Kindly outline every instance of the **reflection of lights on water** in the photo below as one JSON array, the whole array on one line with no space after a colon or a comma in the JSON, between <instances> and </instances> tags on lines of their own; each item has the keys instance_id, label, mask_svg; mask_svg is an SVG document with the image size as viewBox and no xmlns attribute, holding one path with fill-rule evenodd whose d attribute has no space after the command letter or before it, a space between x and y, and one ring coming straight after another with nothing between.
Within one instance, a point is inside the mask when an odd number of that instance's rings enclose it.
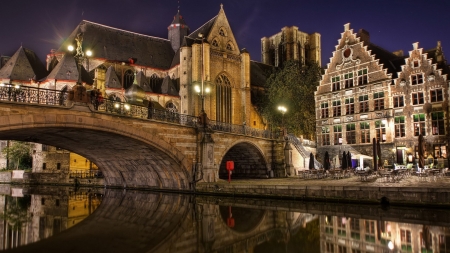
<instances>
[{"instance_id":1,"label":"reflection of lights on water","mask_svg":"<svg viewBox=\"0 0 450 253\"><path fill-rule=\"evenodd\" d=\"M392 241L389 241L388 243L388 247L391 251L392 250L394 249L394 245Z\"/></svg>"}]
</instances>

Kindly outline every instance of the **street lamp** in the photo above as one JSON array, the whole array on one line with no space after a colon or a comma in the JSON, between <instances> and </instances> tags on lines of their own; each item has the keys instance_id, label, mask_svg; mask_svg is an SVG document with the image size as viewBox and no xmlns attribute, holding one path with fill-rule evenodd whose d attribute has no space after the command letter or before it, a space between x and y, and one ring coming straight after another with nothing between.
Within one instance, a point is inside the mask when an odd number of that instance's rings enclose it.
<instances>
[{"instance_id":1,"label":"street lamp","mask_svg":"<svg viewBox=\"0 0 450 253\"><path fill-rule=\"evenodd\" d=\"M283 135L285 135L284 119L284 115L287 111L287 108L285 106L281 105L277 107L279 108L278 109L282 114L282 121Z\"/></svg>"},{"instance_id":2,"label":"street lamp","mask_svg":"<svg viewBox=\"0 0 450 253\"><path fill-rule=\"evenodd\" d=\"M210 89L209 87L205 87L204 80L204 46L203 48L204 39L203 34L199 33L198 35L201 40L201 85L196 84L194 87L195 91L197 92L201 99L201 110L200 117L203 127L206 127L207 123L206 121L207 119L207 115L204 108L204 101L206 94L210 93Z\"/></svg>"}]
</instances>

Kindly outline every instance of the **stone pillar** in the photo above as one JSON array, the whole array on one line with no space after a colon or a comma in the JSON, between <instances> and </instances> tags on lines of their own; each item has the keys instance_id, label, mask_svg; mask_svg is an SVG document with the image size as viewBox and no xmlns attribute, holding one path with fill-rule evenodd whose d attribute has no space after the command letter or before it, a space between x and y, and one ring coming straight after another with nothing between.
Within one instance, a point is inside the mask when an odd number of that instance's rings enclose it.
<instances>
[{"instance_id":1,"label":"stone pillar","mask_svg":"<svg viewBox=\"0 0 450 253\"><path fill-rule=\"evenodd\" d=\"M214 163L214 142L211 136L211 132L206 129L202 129L203 131L199 134L201 135L200 150L200 159L203 177L202 181L205 182L217 182L218 178L217 177L217 168L215 168Z\"/></svg>"},{"instance_id":2,"label":"stone pillar","mask_svg":"<svg viewBox=\"0 0 450 253\"><path fill-rule=\"evenodd\" d=\"M286 176L295 176L294 167L292 163L292 148L291 148L289 140L286 140L284 150L285 164Z\"/></svg>"}]
</instances>

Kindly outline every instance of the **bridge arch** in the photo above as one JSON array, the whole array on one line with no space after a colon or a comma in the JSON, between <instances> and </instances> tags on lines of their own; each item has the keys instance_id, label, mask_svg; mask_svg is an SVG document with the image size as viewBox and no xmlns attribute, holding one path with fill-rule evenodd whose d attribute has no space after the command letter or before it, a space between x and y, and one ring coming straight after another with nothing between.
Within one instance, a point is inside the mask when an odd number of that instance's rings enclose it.
<instances>
[{"instance_id":1,"label":"bridge arch","mask_svg":"<svg viewBox=\"0 0 450 253\"><path fill-rule=\"evenodd\" d=\"M228 172L226 169L226 161L234 161L234 169L232 173L232 178L266 178L268 169L268 162L261 149L253 143L246 141L237 141L226 151L221 160L219 171L219 178L224 179L228 179Z\"/></svg>"},{"instance_id":2,"label":"bridge arch","mask_svg":"<svg viewBox=\"0 0 450 253\"><path fill-rule=\"evenodd\" d=\"M8 114L0 114L0 139L34 142L55 146L77 153L89 159L99 166L105 176L105 185L115 187L189 189L189 159L164 135L171 136L169 123L164 123L117 116L98 112L92 113L85 106L83 111L78 111L70 108L42 107L15 104ZM177 126L176 133L183 132L188 135L195 135L195 129L187 127ZM157 131L163 127L166 132Z\"/></svg>"}]
</instances>

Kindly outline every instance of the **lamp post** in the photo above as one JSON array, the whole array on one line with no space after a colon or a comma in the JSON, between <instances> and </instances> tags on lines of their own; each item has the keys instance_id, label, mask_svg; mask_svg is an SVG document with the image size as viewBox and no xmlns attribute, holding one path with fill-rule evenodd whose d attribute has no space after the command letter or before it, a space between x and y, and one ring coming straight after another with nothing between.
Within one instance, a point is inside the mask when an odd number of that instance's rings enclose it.
<instances>
[{"instance_id":1,"label":"lamp post","mask_svg":"<svg viewBox=\"0 0 450 253\"><path fill-rule=\"evenodd\" d=\"M282 114L282 123L283 133L283 137L285 134L284 118L284 114L287 112L287 108L285 106L281 105L277 107L279 108L278 109Z\"/></svg>"},{"instance_id":2,"label":"lamp post","mask_svg":"<svg viewBox=\"0 0 450 253\"><path fill-rule=\"evenodd\" d=\"M206 119L207 121L207 115L204 108L204 102L206 94L210 92L210 88L205 86L204 81L204 46L203 48L204 39L203 34L199 33L199 35L198 35L201 40L201 83L200 85L196 84L194 87L195 91L197 92L201 99L201 109L200 118L202 126L205 128L207 124Z\"/></svg>"}]
</instances>

